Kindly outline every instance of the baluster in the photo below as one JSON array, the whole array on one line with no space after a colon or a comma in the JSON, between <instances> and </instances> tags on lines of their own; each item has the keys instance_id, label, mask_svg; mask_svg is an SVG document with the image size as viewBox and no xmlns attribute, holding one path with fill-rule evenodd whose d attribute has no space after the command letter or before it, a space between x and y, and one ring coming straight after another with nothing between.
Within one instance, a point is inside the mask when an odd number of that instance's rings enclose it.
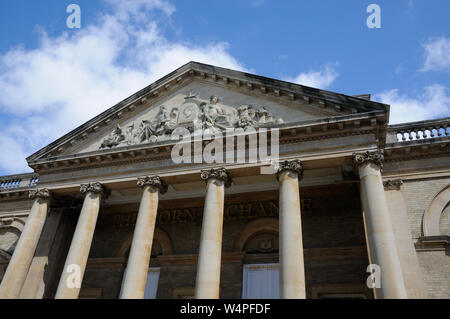
<instances>
[{"instance_id":1,"label":"baluster","mask_svg":"<svg viewBox=\"0 0 450 319\"><path fill-rule=\"evenodd\" d=\"M417 135L418 140L419 139L423 139L424 138L423 136L424 134L422 129L418 129L417 132L418 137Z\"/></svg>"},{"instance_id":2,"label":"baluster","mask_svg":"<svg viewBox=\"0 0 450 319\"><path fill-rule=\"evenodd\" d=\"M436 138L437 136L436 131L434 127L433 127L430 129L431 135L432 138Z\"/></svg>"},{"instance_id":3,"label":"baluster","mask_svg":"<svg viewBox=\"0 0 450 319\"><path fill-rule=\"evenodd\" d=\"M406 132L404 131L401 132L403 140L403 141L407 141L408 140L407 137Z\"/></svg>"}]
</instances>

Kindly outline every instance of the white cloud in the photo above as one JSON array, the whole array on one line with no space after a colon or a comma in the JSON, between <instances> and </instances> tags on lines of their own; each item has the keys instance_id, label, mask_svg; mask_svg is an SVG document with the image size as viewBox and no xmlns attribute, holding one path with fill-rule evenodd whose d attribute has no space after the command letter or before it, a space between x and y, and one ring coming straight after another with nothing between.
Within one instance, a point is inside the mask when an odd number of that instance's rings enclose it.
<instances>
[{"instance_id":1,"label":"white cloud","mask_svg":"<svg viewBox=\"0 0 450 319\"><path fill-rule=\"evenodd\" d=\"M301 73L294 78L290 77L286 77L285 80L291 82L303 85L321 89L325 89L331 85L339 75L336 70L338 63L328 64L324 66L318 71L310 71L305 73Z\"/></svg>"},{"instance_id":2,"label":"white cloud","mask_svg":"<svg viewBox=\"0 0 450 319\"><path fill-rule=\"evenodd\" d=\"M450 38L444 36L440 37L436 37L429 39L426 43L422 44L425 51L425 60L424 65L422 69L424 71L450 71Z\"/></svg>"},{"instance_id":3,"label":"white cloud","mask_svg":"<svg viewBox=\"0 0 450 319\"><path fill-rule=\"evenodd\" d=\"M400 123L418 121L450 116L450 93L448 88L438 84L426 86L421 94L415 97L400 94L398 89L396 89L380 93L374 96L374 99L383 103L391 105L390 112L390 117L389 124L393 124Z\"/></svg>"},{"instance_id":4,"label":"white cloud","mask_svg":"<svg viewBox=\"0 0 450 319\"><path fill-rule=\"evenodd\" d=\"M239 70L247 69L228 52L228 43L213 43L203 46L170 41L164 35L158 19L168 21L175 8L170 3L160 0L105 0L111 5L112 13L101 16L96 24L83 26L79 31L64 33L57 37L49 37L44 31L40 32L40 44L36 49L28 50L18 47L0 56L0 116L7 118L9 123L3 128L0 137L0 172L9 173L17 173L30 170L26 164L25 157L63 135L116 103L191 60Z\"/></svg>"}]
</instances>

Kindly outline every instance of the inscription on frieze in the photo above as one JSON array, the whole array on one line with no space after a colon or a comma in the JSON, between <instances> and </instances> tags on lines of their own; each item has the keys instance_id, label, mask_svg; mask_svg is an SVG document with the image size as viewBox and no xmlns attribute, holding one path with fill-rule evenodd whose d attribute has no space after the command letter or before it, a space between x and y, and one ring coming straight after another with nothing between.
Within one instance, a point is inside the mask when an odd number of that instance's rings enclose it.
<instances>
[{"instance_id":1,"label":"inscription on frieze","mask_svg":"<svg viewBox=\"0 0 450 319\"><path fill-rule=\"evenodd\" d=\"M224 205L224 220L226 221L252 219L266 217L278 217L279 211L278 203L275 201L264 201L260 202L240 203ZM192 207L188 208L164 209L159 209L157 216L157 223L164 224L193 223L202 218L203 211L203 207ZM112 218L113 227L119 228L128 227L134 227L137 216L137 212L130 213L114 214ZM307 214L311 212L311 199L301 199L301 209L303 214Z\"/></svg>"}]
</instances>

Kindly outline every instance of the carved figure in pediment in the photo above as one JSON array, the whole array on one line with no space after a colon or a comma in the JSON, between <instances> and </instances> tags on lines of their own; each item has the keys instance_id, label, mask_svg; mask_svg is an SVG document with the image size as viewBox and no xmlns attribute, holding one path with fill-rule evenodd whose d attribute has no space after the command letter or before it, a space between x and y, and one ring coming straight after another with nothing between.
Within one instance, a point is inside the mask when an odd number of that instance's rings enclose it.
<instances>
[{"instance_id":1,"label":"carved figure in pediment","mask_svg":"<svg viewBox=\"0 0 450 319\"><path fill-rule=\"evenodd\" d=\"M233 128L236 120L236 113L235 109L231 108L228 109L219 105L219 98L215 95L211 95L209 103L202 103L200 106L200 120L202 124L203 129L211 128L220 129Z\"/></svg>"},{"instance_id":2,"label":"carved figure in pediment","mask_svg":"<svg viewBox=\"0 0 450 319\"><path fill-rule=\"evenodd\" d=\"M252 106L250 105L243 105L238 108L238 112L239 120L238 118L237 126L241 128L246 128L250 126L254 126L255 124L254 118L255 116L255 111L254 111Z\"/></svg>"},{"instance_id":3,"label":"carved figure in pediment","mask_svg":"<svg viewBox=\"0 0 450 319\"><path fill-rule=\"evenodd\" d=\"M221 129L232 128L234 127L237 120L237 113L236 109L232 108L228 108L217 105L219 101L219 98L215 95L214 95L210 97L210 107L211 109L211 105L216 111L217 109L217 114L215 117L215 125L219 128Z\"/></svg>"},{"instance_id":4,"label":"carved figure in pediment","mask_svg":"<svg viewBox=\"0 0 450 319\"><path fill-rule=\"evenodd\" d=\"M256 119L258 124L279 124L283 123L283 120L280 118L276 118L269 112L263 107L260 108L260 109L256 111Z\"/></svg>"},{"instance_id":5,"label":"carved figure in pediment","mask_svg":"<svg viewBox=\"0 0 450 319\"><path fill-rule=\"evenodd\" d=\"M216 119L218 115L222 113L222 111L217 105L211 104L203 103L200 105L201 119L203 124L203 128L205 129L210 128L215 126Z\"/></svg>"},{"instance_id":6,"label":"carved figure in pediment","mask_svg":"<svg viewBox=\"0 0 450 319\"><path fill-rule=\"evenodd\" d=\"M169 134L177 127L178 108L173 108L170 112L166 106L162 105L156 117L153 121L155 128L154 132L157 136Z\"/></svg>"},{"instance_id":7,"label":"carved figure in pediment","mask_svg":"<svg viewBox=\"0 0 450 319\"><path fill-rule=\"evenodd\" d=\"M223 114L217 116L216 120L216 124L219 128L223 129L230 128L234 128L238 118L237 111L237 110L233 108L228 108L230 109L223 109Z\"/></svg>"},{"instance_id":8,"label":"carved figure in pediment","mask_svg":"<svg viewBox=\"0 0 450 319\"><path fill-rule=\"evenodd\" d=\"M125 138L123 142L127 145L133 145L141 141L138 139L137 139L136 133L134 127L134 123L126 127Z\"/></svg>"},{"instance_id":9,"label":"carved figure in pediment","mask_svg":"<svg viewBox=\"0 0 450 319\"><path fill-rule=\"evenodd\" d=\"M171 111L170 112L169 120L165 123L165 129L170 133L176 128L178 124L177 122L179 111L180 110L176 107L173 107Z\"/></svg>"},{"instance_id":10,"label":"carved figure in pediment","mask_svg":"<svg viewBox=\"0 0 450 319\"><path fill-rule=\"evenodd\" d=\"M164 105L160 106L158 112L154 118L141 121L138 127L134 124L130 124L123 133L119 125L103 140L100 149L128 145L133 145L143 143L154 143L168 140L173 132L178 128L188 129L192 134L195 130L210 129L214 131L219 130L224 130L230 128L245 128L252 127L256 128L270 124L278 124L283 123L282 119L276 117L263 107L256 109L251 105L242 105L237 108L220 104L220 98L216 95L211 95L208 102L198 98L197 94L188 94L185 98L185 102L179 106L170 109Z\"/></svg>"},{"instance_id":11,"label":"carved figure in pediment","mask_svg":"<svg viewBox=\"0 0 450 319\"><path fill-rule=\"evenodd\" d=\"M145 120L143 120L139 126L139 127L136 133L135 134L136 137L139 142L143 142L149 140L152 135L154 135L155 130L155 126L154 125L151 121Z\"/></svg>"},{"instance_id":12,"label":"carved figure in pediment","mask_svg":"<svg viewBox=\"0 0 450 319\"><path fill-rule=\"evenodd\" d=\"M115 129L104 139L100 147L100 149L107 148L107 147L111 148L118 145L124 140L125 140L125 136L122 134L122 130L120 126L121 125L117 125Z\"/></svg>"}]
</instances>

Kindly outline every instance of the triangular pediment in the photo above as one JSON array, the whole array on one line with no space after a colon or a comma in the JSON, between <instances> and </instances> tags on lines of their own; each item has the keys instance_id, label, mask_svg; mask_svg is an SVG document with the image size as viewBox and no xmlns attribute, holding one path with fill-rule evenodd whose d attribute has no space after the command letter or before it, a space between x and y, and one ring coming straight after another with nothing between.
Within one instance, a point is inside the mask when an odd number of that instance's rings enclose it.
<instances>
[{"instance_id":1,"label":"triangular pediment","mask_svg":"<svg viewBox=\"0 0 450 319\"><path fill-rule=\"evenodd\" d=\"M221 130L236 128L285 126L289 124L352 114L379 111L387 112L389 106L359 98L353 97L244 73L191 62L118 104L29 157L28 162L34 162L40 159L86 153L142 144L157 143L169 140L172 133L185 129L190 131L209 128Z\"/></svg>"}]
</instances>

